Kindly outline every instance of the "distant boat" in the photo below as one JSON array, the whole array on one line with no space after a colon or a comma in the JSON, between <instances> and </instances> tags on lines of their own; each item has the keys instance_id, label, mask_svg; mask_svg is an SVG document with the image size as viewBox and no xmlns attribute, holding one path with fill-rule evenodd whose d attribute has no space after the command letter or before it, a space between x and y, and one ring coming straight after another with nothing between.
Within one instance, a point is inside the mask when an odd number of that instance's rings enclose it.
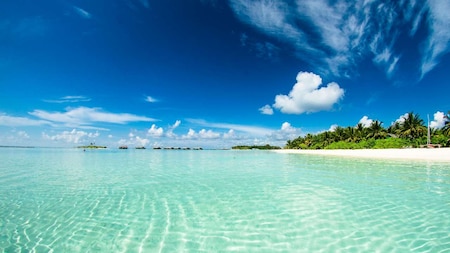
<instances>
[{"instance_id":1,"label":"distant boat","mask_svg":"<svg viewBox=\"0 0 450 253\"><path fill-rule=\"evenodd\" d=\"M119 145L119 149L128 149L128 146L124 145L120 146Z\"/></svg>"},{"instance_id":2,"label":"distant boat","mask_svg":"<svg viewBox=\"0 0 450 253\"><path fill-rule=\"evenodd\" d=\"M138 146L134 149L147 149L143 146Z\"/></svg>"}]
</instances>

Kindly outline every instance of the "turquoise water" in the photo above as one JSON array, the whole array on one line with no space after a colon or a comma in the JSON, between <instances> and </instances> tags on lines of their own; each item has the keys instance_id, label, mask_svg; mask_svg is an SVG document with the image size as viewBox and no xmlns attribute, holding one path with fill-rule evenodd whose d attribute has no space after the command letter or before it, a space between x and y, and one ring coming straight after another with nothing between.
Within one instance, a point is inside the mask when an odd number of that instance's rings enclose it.
<instances>
[{"instance_id":1,"label":"turquoise water","mask_svg":"<svg viewBox=\"0 0 450 253\"><path fill-rule=\"evenodd\" d=\"M230 251L255 252L450 252L450 164L444 163L368 160L288 154L257 151L90 150L84 152L78 149L30 149L0 148L0 252L226 252Z\"/></svg>"}]
</instances>

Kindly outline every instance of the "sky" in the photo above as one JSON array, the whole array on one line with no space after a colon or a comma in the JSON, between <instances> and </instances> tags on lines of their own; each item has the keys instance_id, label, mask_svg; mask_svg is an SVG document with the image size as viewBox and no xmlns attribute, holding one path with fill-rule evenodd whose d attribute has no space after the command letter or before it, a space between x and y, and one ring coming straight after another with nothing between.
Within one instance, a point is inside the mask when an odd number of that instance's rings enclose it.
<instances>
[{"instance_id":1,"label":"sky","mask_svg":"<svg viewBox=\"0 0 450 253\"><path fill-rule=\"evenodd\" d=\"M417 113L426 123L428 115L433 128L442 128L443 117L450 109L450 0L360 0L354 1L332 0L148 0L1 0L0 5L0 145L16 145L54 147L72 147L93 143L114 148L120 146L229 148L235 145L285 145L286 141L310 133L315 134L341 126L345 127L380 120L386 128L409 112Z\"/></svg>"}]
</instances>

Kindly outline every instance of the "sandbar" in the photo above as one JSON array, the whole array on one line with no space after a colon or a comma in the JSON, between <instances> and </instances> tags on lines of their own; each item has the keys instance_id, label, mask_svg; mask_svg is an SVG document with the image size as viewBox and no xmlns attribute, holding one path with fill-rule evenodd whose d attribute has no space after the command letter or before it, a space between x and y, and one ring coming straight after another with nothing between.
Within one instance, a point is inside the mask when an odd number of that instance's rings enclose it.
<instances>
[{"instance_id":1,"label":"sandbar","mask_svg":"<svg viewBox=\"0 0 450 253\"><path fill-rule=\"evenodd\" d=\"M322 150L292 149L288 149L274 150L274 152L281 153L297 154L318 155L332 156L349 157L367 158L386 159L409 160L440 161L446 162L450 162L450 148L406 148L402 149L366 149L344 150L340 149L332 150Z\"/></svg>"}]
</instances>

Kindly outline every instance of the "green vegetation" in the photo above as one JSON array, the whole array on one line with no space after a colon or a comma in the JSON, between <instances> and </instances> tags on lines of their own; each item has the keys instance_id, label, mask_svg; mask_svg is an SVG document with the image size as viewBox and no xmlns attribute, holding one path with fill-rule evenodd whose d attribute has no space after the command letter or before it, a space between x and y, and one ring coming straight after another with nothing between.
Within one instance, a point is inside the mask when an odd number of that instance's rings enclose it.
<instances>
[{"instance_id":1,"label":"green vegetation","mask_svg":"<svg viewBox=\"0 0 450 253\"><path fill-rule=\"evenodd\" d=\"M79 146L76 148L91 149L102 149L107 148L106 146L90 145L87 145L83 146Z\"/></svg>"},{"instance_id":2,"label":"green vegetation","mask_svg":"<svg viewBox=\"0 0 450 253\"><path fill-rule=\"evenodd\" d=\"M405 117L403 122L397 122L385 130L381 122L377 120L373 121L371 125L367 127L359 123L356 127L337 127L332 131L326 131L315 135L311 134L291 140L288 140L285 148L292 149L371 149L392 148L419 147L427 144L428 133L428 129L423 120L416 114L410 112ZM444 119L446 119L445 126L441 129L430 129L430 143L434 144L438 144L444 147L450 146L450 110Z\"/></svg>"},{"instance_id":3,"label":"green vegetation","mask_svg":"<svg viewBox=\"0 0 450 253\"><path fill-rule=\"evenodd\" d=\"M272 146L268 144L264 145L254 145L250 146L246 145L233 146L232 149L246 150L257 149L262 150L266 150L281 149L280 147L276 146Z\"/></svg>"}]
</instances>

